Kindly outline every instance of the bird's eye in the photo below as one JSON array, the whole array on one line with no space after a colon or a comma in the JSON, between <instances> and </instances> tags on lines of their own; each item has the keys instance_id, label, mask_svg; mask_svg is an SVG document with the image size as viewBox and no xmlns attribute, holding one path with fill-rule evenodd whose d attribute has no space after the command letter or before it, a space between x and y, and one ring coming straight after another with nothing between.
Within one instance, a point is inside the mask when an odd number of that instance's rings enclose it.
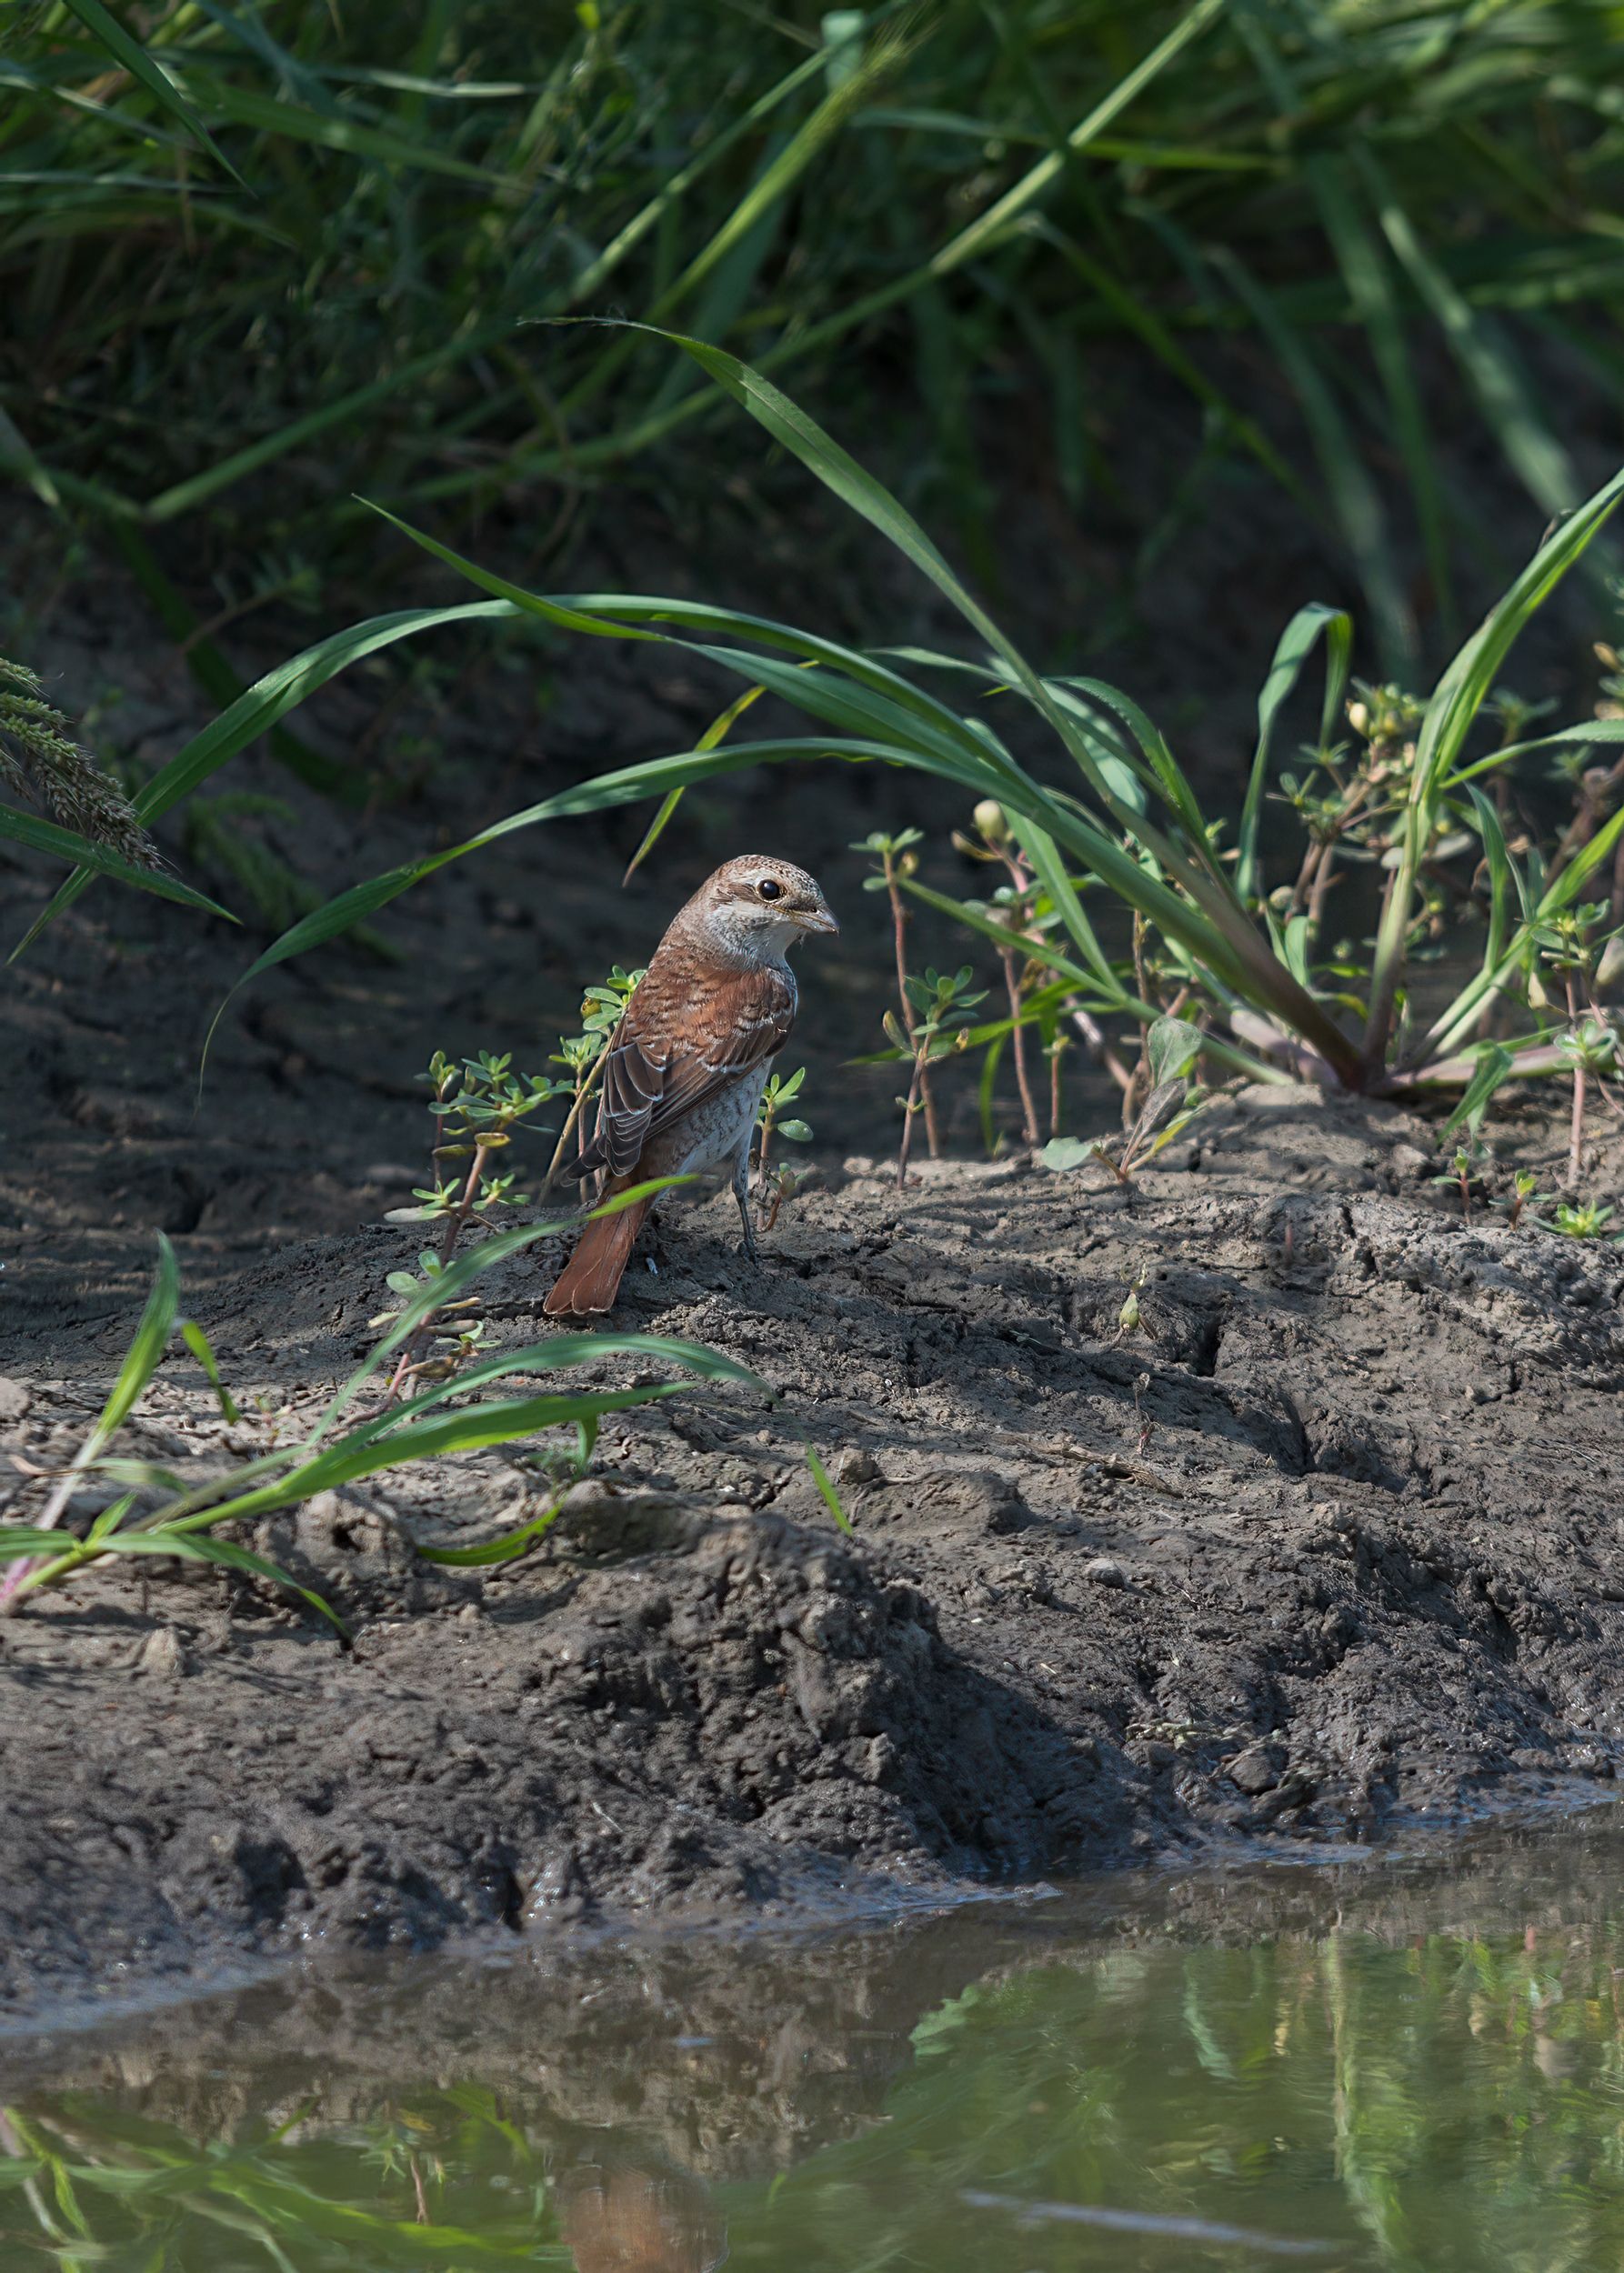
<instances>
[{"instance_id":1,"label":"bird's eye","mask_svg":"<svg viewBox=\"0 0 1624 2273\"><path fill-rule=\"evenodd\" d=\"M765 901L776 901L783 896L784 888L780 883L771 877L760 881L757 886L758 896Z\"/></svg>"}]
</instances>

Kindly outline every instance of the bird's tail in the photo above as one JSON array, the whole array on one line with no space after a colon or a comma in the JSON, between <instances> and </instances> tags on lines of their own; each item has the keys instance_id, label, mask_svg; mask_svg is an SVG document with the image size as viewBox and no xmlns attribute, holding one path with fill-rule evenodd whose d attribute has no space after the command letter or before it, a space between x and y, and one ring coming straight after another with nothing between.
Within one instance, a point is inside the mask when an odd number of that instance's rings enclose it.
<instances>
[{"instance_id":1,"label":"bird's tail","mask_svg":"<svg viewBox=\"0 0 1624 2273\"><path fill-rule=\"evenodd\" d=\"M544 1313L550 1317L588 1317L610 1311L638 1233L653 1204L652 1195L610 1216L594 1218L586 1225L568 1263L544 1299Z\"/></svg>"}]
</instances>

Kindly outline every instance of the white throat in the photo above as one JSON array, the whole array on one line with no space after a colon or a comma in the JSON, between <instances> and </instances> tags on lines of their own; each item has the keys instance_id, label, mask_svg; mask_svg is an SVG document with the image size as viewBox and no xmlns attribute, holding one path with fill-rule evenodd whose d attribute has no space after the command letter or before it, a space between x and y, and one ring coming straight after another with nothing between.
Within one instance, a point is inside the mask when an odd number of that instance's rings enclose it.
<instances>
[{"instance_id":1,"label":"white throat","mask_svg":"<svg viewBox=\"0 0 1624 2273\"><path fill-rule=\"evenodd\" d=\"M733 900L711 911L706 926L720 955L744 967L757 967L767 964L787 968L787 955L799 936L799 926L787 918L781 921L764 920L761 910Z\"/></svg>"}]
</instances>

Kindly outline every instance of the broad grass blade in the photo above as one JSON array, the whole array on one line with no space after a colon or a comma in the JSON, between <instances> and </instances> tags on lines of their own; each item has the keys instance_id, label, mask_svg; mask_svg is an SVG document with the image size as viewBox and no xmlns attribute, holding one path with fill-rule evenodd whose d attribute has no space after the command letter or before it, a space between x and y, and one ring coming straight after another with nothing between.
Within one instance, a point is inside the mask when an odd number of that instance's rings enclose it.
<instances>
[{"instance_id":1,"label":"broad grass blade","mask_svg":"<svg viewBox=\"0 0 1624 2273\"><path fill-rule=\"evenodd\" d=\"M1477 1066L1459 1103L1443 1125L1440 1136L1445 1140L1465 1125L1475 1132L1494 1093L1515 1070L1516 1061L1512 1051L1497 1043L1485 1048L1479 1058Z\"/></svg>"},{"instance_id":2,"label":"broad grass blade","mask_svg":"<svg viewBox=\"0 0 1624 2273\"><path fill-rule=\"evenodd\" d=\"M200 117L178 93L165 73L99 0L65 0L65 4L86 29L153 98L162 111L183 127L188 136L246 189L248 185L216 145Z\"/></svg>"},{"instance_id":3,"label":"broad grass blade","mask_svg":"<svg viewBox=\"0 0 1624 2273\"><path fill-rule=\"evenodd\" d=\"M161 1525L133 1530L125 1529L98 1543L98 1550L105 1554L164 1556L203 1562L266 1577L300 1597L334 1627L346 1644L350 1637L343 1621L320 1594L302 1585L280 1567L234 1542L215 1538L203 1529L185 1530Z\"/></svg>"},{"instance_id":4,"label":"broad grass blade","mask_svg":"<svg viewBox=\"0 0 1624 2273\"><path fill-rule=\"evenodd\" d=\"M1347 611L1311 602L1297 612L1280 636L1258 702L1258 735L1239 826L1237 889L1244 902L1257 897L1259 889L1258 839L1273 732L1279 709L1292 691L1317 641L1323 637L1326 645L1326 674L1320 727L1321 746L1328 746L1339 713L1351 656L1353 624Z\"/></svg>"},{"instance_id":5,"label":"broad grass blade","mask_svg":"<svg viewBox=\"0 0 1624 2273\"><path fill-rule=\"evenodd\" d=\"M105 875L121 883L236 924L237 920L226 908L163 870L138 867L110 850L73 831L8 806L0 806L0 836L80 869Z\"/></svg>"},{"instance_id":6,"label":"broad grass blade","mask_svg":"<svg viewBox=\"0 0 1624 2273\"><path fill-rule=\"evenodd\" d=\"M179 1298L179 1273L173 1247L162 1231L157 1236L158 1258L154 1281L135 1335L94 1433L105 1442L117 1431L145 1390L166 1348L174 1327Z\"/></svg>"}]
</instances>

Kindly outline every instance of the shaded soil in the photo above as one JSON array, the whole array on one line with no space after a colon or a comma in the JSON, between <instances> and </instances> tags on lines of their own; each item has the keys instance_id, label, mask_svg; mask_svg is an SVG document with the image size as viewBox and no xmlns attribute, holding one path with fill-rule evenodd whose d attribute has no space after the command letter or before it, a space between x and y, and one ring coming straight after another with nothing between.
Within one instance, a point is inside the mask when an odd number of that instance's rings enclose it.
<instances>
[{"instance_id":1,"label":"shaded soil","mask_svg":"<svg viewBox=\"0 0 1624 2273\"><path fill-rule=\"evenodd\" d=\"M670 1212L630 1283L623 1317L737 1355L774 1385L776 1406L712 1391L620 1416L539 1552L486 1575L421 1563L412 1543L485 1538L543 1506L546 1484L515 1446L399 1472L262 1522L251 1542L337 1602L356 1635L350 1652L263 1582L209 1573L95 1576L0 1628L0 1764L11 1801L0 1857L0 1994L10 2006L75 1983L179 1971L314 1939L370 1947L624 1913L776 1912L1057 1876L1135 1857L1364 1840L1394 1820L1442 1817L1606 1784L1624 1740L1617 1534L1624 1504L1624 1257L1496 1220L1465 1226L1430 1192L1426 1132L1399 1115L1273 1090L1221 1102L1128 1195L1010 1163L927 1168L909 1191L856 1158L786 1213L758 1274L737 1257L727 1199ZM398 1235L366 1232L274 1247L216 1278L195 1307L257 1416L227 1430L184 1354L163 1367L129 1447L183 1473L256 1450L313 1410L364 1347ZM110 1371L105 1321L89 1311L53 1336L45 1379L14 1345L6 1440L39 1468L61 1462ZM489 1303L502 1337L536 1337L546 1258L509 1264ZM829 1458L857 1531L839 1537L806 1470L803 1437ZM17 1474L6 1513L25 1517L46 1485ZM1124 1336L1118 1315L1137 1282L1141 1325ZM586 1378L635 1379L627 1361L603 1361Z\"/></svg>"}]
</instances>

